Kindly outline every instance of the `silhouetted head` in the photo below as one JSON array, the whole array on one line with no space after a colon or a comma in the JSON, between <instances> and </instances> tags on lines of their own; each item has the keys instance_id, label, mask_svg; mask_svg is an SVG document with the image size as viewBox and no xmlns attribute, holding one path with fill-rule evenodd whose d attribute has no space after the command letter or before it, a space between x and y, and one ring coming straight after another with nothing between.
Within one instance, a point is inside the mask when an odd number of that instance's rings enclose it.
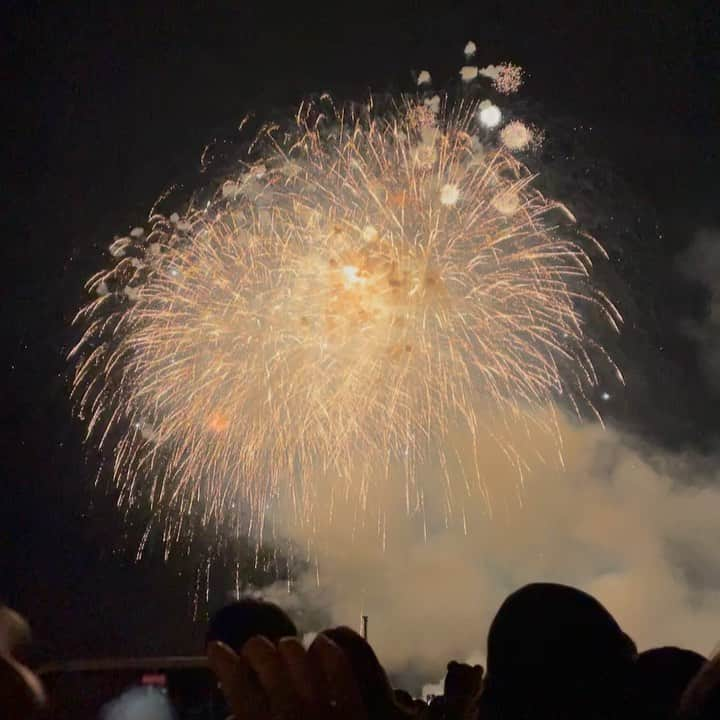
<instances>
[{"instance_id":1,"label":"silhouetted head","mask_svg":"<svg viewBox=\"0 0 720 720\"><path fill-rule=\"evenodd\" d=\"M407 708L402 704L397 702L395 694L385 671L368 642L361 636L350 628L342 626L322 631L324 635L338 645L348 659L369 717L401 717L407 713Z\"/></svg>"},{"instance_id":2,"label":"silhouetted head","mask_svg":"<svg viewBox=\"0 0 720 720\"><path fill-rule=\"evenodd\" d=\"M651 720L663 720L674 718L681 696L690 682L697 674L706 662L706 658L695 652L675 647L661 647L645 651L638 656L635 665L635 678L634 683L638 709L642 717Z\"/></svg>"},{"instance_id":3,"label":"silhouetted head","mask_svg":"<svg viewBox=\"0 0 720 720\"><path fill-rule=\"evenodd\" d=\"M447 672L444 682L444 693L446 697L453 698L466 698L475 695L479 690L481 685L483 674L483 668L479 665L471 665L454 661L450 661L447 666Z\"/></svg>"},{"instance_id":4,"label":"silhouetted head","mask_svg":"<svg viewBox=\"0 0 720 720\"><path fill-rule=\"evenodd\" d=\"M688 685L679 703L679 710L677 715L680 720L717 720L720 716L720 651L715 656L704 664Z\"/></svg>"},{"instance_id":5,"label":"silhouetted head","mask_svg":"<svg viewBox=\"0 0 720 720\"><path fill-rule=\"evenodd\" d=\"M553 716L563 717L582 712L586 718L594 716L615 717L614 709L626 704L625 699L636 653L635 645L622 631L612 616L595 598L575 588L552 583L537 583L528 585L511 594L500 607L489 629L487 651L487 672L483 694L494 703L503 706L503 717L521 717L531 707L535 717Z\"/></svg>"},{"instance_id":6,"label":"silhouetted head","mask_svg":"<svg viewBox=\"0 0 720 720\"><path fill-rule=\"evenodd\" d=\"M284 637L297 636L297 628L289 617L279 606L264 600L253 598L243 598L225 606L215 613L210 620L206 636L206 644L215 641L223 642L238 654L247 640L256 635L262 635L274 643Z\"/></svg>"}]
</instances>

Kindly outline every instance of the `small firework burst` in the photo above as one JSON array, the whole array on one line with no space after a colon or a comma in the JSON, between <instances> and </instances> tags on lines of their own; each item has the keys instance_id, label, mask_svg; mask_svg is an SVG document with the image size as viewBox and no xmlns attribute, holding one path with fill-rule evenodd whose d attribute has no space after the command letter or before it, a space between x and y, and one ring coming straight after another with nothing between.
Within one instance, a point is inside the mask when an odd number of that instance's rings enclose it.
<instances>
[{"instance_id":1,"label":"small firework burst","mask_svg":"<svg viewBox=\"0 0 720 720\"><path fill-rule=\"evenodd\" d=\"M528 149L539 141L539 134L530 126L520 121L516 120L507 124L500 132L500 137L501 141L505 147L512 151L520 151Z\"/></svg>"},{"instance_id":2,"label":"small firework burst","mask_svg":"<svg viewBox=\"0 0 720 720\"><path fill-rule=\"evenodd\" d=\"M507 95L516 93L522 85L524 80L524 73L522 67L509 63L497 65L491 65L478 70L479 74L490 79L495 89L499 92Z\"/></svg>"},{"instance_id":3,"label":"small firework burst","mask_svg":"<svg viewBox=\"0 0 720 720\"><path fill-rule=\"evenodd\" d=\"M517 92L522 85L524 80L524 76L523 69L519 66L508 63L498 66L498 72L497 77L494 82L495 87L500 93L507 94L512 94Z\"/></svg>"},{"instance_id":4,"label":"small firework burst","mask_svg":"<svg viewBox=\"0 0 720 720\"><path fill-rule=\"evenodd\" d=\"M443 205L452 206L457 203L459 196L459 190L456 184L448 183L441 188L440 197L440 201Z\"/></svg>"}]
</instances>

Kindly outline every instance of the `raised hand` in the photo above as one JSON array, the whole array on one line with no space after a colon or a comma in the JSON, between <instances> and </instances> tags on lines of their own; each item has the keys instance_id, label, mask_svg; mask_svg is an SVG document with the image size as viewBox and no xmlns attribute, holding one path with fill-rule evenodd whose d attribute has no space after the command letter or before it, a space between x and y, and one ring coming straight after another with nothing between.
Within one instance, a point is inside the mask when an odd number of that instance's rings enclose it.
<instances>
[{"instance_id":1,"label":"raised hand","mask_svg":"<svg viewBox=\"0 0 720 720\"><path fill-rule=\"evenodd\" d=\"M212 642L208 648L208 658L210 666L218 678L228 702L237 720L368 720L368 716L348 659L338 645L321 633L315 640L307 652L296 638L284 638L276 645L261 636L253 637L243 646L240 655L222 643Z\"/></svg>"}]
</instances>

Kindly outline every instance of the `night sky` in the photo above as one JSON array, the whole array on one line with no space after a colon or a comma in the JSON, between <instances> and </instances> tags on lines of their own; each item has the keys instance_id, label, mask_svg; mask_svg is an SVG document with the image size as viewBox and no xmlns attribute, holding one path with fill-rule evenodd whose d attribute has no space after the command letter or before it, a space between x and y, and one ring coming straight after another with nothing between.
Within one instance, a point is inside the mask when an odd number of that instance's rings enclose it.
<instances>
[{"instance_id":1,"label":"night sky","mask_svg":"<svg viewBox=\"0 0 720 720\"><path fill-rule=\"evenodd\" d=\"M522 101L550 137L545 151L550 167L589 178L597 218L580 217L598 230L612 257L611 280L628 323L615 351L628 376L628 388L614 394L605 411L610 419L662 447L708 451L720 431L717 395L701 371L698 345L682 329L709 313L708 289L677 272L677 259L701 228L719 228L718 167L720 148L720 19L716 1L640 2L443 2L327 3L300 3L290 12L273 3L209 2L35 3L11 2L2 41L6 164L3 259L2 499L0 503L0 597L31 618L41 657L198 651L203 623L191 620L194 564L178 557L165 564L157 548L135 563L136 527L126 524L105 484L94 487L96 467L82 446L82 427L71 417L65 356L76 335L68 323L83 301L83 281L107 262L106 249L113 236L144 222L150 204L169 184L195 176L202 147L231 128L247 111L270 112L296 104L306 93L330 91L339 98L362 97L369 90L413 90L412 70L430 69L437 86L455 82L466 40L477 42L479 64L510 60L530 71Z\"/></svg>"}]
</instances>

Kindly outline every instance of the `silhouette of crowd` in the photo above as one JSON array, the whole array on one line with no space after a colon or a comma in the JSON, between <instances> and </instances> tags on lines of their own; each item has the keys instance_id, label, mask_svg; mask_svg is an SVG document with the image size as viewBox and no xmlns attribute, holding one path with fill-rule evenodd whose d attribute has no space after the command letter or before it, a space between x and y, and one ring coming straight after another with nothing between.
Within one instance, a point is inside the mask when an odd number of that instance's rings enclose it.
<instances>
[{"instance_id":1,"label":"silhouette of crowd","mask_svg":"<svg viewBox=\"0 0 720 720\"><path fill-rule=\"evenodd\" d=\"M442 694L425 701L393 686L368 641L348 627L331 628L317 635L308 647L304 647L295 624L279 606L260 599L245 598L225 606L210 619L206 639L207 662L217 678L234 720L720 720L720 653L710 660L692 651L674 647L655 648L639 653L633 641L595 598L577 589L559 584L537 583L522 587L507 598L498 609L487 636L487 668L449 661ZM16 649L28 637L28 626L18 614L0 607L0 717L5 718L42 717L45 698L38 678L17 658Z\"/></svg>"}]
</instances>

